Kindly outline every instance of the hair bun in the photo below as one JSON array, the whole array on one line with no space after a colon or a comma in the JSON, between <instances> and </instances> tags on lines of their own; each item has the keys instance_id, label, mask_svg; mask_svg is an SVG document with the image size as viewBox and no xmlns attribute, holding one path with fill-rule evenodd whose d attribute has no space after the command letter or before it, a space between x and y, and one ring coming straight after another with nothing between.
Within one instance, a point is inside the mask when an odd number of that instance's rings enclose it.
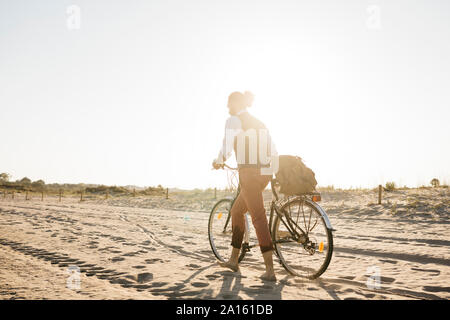
<instances>
[{"instance_id":1,"label":"hair bun","mask_svg":"<svg viewBox=\"0 0 450 320\"><path fill-rule=\"evenodd\" d=\"M254 95L253 93L249 91L245 91L244 94L245 102L245 106L247 107L251 107L254 99Z\"/></svg>"}]
</instances>

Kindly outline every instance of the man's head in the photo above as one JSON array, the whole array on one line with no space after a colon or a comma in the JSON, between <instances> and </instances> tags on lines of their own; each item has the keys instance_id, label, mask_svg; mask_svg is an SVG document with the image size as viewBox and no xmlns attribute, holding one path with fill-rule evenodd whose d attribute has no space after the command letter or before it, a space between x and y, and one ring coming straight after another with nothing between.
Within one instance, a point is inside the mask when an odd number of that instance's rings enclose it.
<instances>
[{"instance_id":1,"label":"man's head","mask_svg":"<svg viewBox=\"0 0 450 320\"><path fill-rule=\"evenodd\" d=\"M249 91L246 91L243 93L237 91L232 93L231 93L228 98L228 106L230 115L235 115L242 110L252 105L254 99L254 95Z\"/></svg>"}]
</instances>

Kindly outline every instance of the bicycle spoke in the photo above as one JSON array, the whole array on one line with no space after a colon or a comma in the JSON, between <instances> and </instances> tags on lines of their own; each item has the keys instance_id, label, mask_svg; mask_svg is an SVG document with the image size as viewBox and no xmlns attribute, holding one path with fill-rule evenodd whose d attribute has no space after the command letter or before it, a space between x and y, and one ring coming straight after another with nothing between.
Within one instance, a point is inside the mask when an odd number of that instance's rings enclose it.
<instances>
[{"instance_id":1,"label":"bicycle spoke","mask_svg":"<svg viewBox=\"0 0 450 320\"><path fill-rule=\"evenodd\" d=\"M303 203L302 201L301 205L303 217L305 229L308 229L306 227L306 223L304 209Z\"/></svg>"},{"instance_id":2,"label":"bicycle spoke","mask_svg":"<svg viewBox=\"0 0 450 320\"><path fill-rule=\"evenodd\" d=\"M311 216L312 212L312 208L310 208L309 220L308 221L307 236L309 234L310 228Z\"/></svg>"},{"instance_id":3,"label":"bicycle spoke","mask_svg":"<svg viewBox=\"0 0 450 320\"><path fill-rule=\"evenodd\" d=\"M314 229L318 222L318 218L316 216L315 223L314 224L308 232L308 233L312 231Z\"/></svg>"}]
</instances>

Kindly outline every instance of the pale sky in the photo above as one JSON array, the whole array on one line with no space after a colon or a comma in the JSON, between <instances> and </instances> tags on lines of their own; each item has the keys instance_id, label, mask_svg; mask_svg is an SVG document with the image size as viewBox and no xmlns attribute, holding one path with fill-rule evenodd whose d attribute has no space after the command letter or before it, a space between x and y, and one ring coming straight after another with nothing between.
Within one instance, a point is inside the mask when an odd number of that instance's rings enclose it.
<instances>
[{"instance_id":1,"label":"pale sky","mask_svg":"<svg viewBox=\"0 0 450 320\"><path fill-rule=\"evenodd\" d=\"M26 176L33 180L42 179L47 182L150 186L160 184L170 187L190 188L221 187L226 185L226 173L211 170L211 162L217 155L221 145L227 116L227 97L231 92L250 90L255 94L254 105L248 110L263 121L269 129L280 154L299 155L315 172L319 185L341 187L371 187L391 181L408 186L428 184L433 177L450 184L450 2L445 0L334 1L191 0L103 1L98 0L46 1L0 0L0 172L10 173L14 181ZM73 4L80 9L79 30L73 11L66 11Z\"/></svg>"}]
</instances>

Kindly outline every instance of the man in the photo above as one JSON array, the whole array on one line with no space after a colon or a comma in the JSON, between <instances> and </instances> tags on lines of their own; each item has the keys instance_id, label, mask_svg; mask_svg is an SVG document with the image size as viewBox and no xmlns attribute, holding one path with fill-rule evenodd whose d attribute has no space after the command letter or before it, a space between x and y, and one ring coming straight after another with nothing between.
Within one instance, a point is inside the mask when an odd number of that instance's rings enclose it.
<instances>
[{"instance_id":1,"label":"man","mask_svg":"<svg viewBox=\"0 0 450 320\"><path fill-rule=\"evenodd\" d=\"M241 190L231 209L232 223L232 250L230 259L226 262L221 262L220 265L236 272L239 270L238 261L245 229L245 212L250 213L264 260L266 272L259 278L270 281L276 281L273 265L273 246L265 210L262 193L272 178L272 169L270 165L271 160L277 155L275 146L272 141L267 129L263 123L248 113L247 108L251 106L253 101L253 95L248 91L243 94L239 92L233 92L228 99L228 105L230 116L226 122L225 137L218 158L213 161L213 167L218 170L229 157L234 149L237 160Z\"/></svg>"}]
</instances>

